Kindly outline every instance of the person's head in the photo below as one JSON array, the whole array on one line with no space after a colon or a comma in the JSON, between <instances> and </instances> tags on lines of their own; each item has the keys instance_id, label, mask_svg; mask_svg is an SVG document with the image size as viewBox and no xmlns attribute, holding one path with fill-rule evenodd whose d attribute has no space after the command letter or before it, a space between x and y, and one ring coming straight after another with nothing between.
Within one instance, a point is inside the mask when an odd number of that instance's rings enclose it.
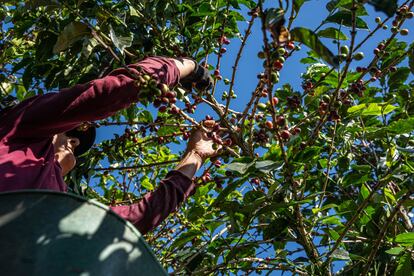
<instances>
[{"instance_id":1,"label":"person's head","mask_svg":"<svg viewBox=\"0 0 414 276\"><path fill-rule=\"evenodd\" d=\"M65 133L61 133L54 135L52 142L54 147L55 157L62 169L62 176L67 174L75 167L76 163L76 157L86 152L93 145L96 135L96 131L94 127L91 127L86 129L74 129Z\"/></svg>"},{"instance_id":2,"label":"person's head","mask_svg":"<svg viewBox=\"0 0 414 276\"><path fill-rule=\"evenodd\" d=\"M67 136L66 133L62 133L54 135L52 143L53 143L55 155L55 160L57 160L60 165L62 169L62 177L68 173L75 167L76 163L76 158L74 153L76 148L80 145L80 141L78 138L74 137Z\"/></svg>"}]
</instances>

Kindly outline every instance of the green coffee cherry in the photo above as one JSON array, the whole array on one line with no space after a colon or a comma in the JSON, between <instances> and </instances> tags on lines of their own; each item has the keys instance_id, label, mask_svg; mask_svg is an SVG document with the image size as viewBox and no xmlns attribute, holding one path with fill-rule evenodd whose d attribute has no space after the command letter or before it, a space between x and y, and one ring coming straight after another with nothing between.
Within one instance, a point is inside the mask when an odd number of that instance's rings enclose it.
<instances>
[{"instance_id":1,"label":"green coffee cherry","mask_svg":"<svg viewBox=\"0 0 414 276\"><path fill-rule=\"evenodd\" d=\"M266 105L265 103L258 103L257 108L261 111L266 111L267 106Z\"/></svg>"},{"instance_id":2,"label":"green coffee cherry","mask_svg":"<svg viewBox=\"0 0 414 276\"><path fill-rule=\"evenodd\" d=\"M344 45L340 47L340 53L346 55L350 54L349 53L349 49L347 45Z\"/></svg>"},{"instance_id":3,"label":"green coffee cherry","mask_svg":"<svg viewBox=\"0 0 414 276\"><path fill-rule=\"evenodd\" d=\"M259 51L261 52L258 52L258 58L263 59L265 58L265 53L263 51Z\"/></svg>"},{"instance_id":4,"label":"green coffee cherry","mask_svg":"<svg viewBox=\"0 0 414 276\"><path fill-rule=\"evenodd\" d=\"M358 61L363 59L364 57L364 53L363 52L359 52L354 55L354 59Z\"/></svg>"}]
</instances>

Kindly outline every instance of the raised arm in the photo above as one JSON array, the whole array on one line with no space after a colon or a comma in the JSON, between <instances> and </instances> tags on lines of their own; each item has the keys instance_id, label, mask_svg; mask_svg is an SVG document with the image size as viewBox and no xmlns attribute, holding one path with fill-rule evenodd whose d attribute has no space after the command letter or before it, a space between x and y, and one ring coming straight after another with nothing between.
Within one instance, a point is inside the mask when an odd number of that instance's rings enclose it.
<instances>
[{"instance_id":1,"label":"raised arm","mask_svg":"<svg viewBox=\"0 0 414 276\"><path fill-rule=\"evenodd\" d=\"M83 122L102 119L112 115L117 111L127 107L138 100L137 95L140 87L136 85L135 79L131 75L125 68L120 68L115 70L107 76L103 78L94 80L84 84L76 85L70 88L64 89L58 93L50 93L40 96L35 97L23 102L8 112L7 116L4 117L4 122L12 122L16 125L10 126L14 131L15 136L20 136L44 137L67 131L74 128ZM135 64L128 66L132 73L139 75L138 66L146 73L157 77L159 81L165 83L170 86L176 85L180 79L185 78L192 74L196 67L196 63L189 59L177 59L158 57L149 57Z\"/></svg>"},{"instance_id":2,"label":"raised arm","mask_svg":"<svg viewBox=\"0 0 414 276\"><path fill-rule=\"evenodd\" d=\"M162 180L157 189L153 192L147 193L141 201L135 204L128 206L115 206L111 207L112 210L125 219L133 223L143 235L144 234L156 227L172 212L176 211L180 204L195 192L196 187L191 179L202 165L206 158L213 156L218 152L212 148L213 142L202 130L197 130L191 137L188 143L187 150L181 161L173 171L169 172L166 178Z\"/></svg>"}]
</instances>

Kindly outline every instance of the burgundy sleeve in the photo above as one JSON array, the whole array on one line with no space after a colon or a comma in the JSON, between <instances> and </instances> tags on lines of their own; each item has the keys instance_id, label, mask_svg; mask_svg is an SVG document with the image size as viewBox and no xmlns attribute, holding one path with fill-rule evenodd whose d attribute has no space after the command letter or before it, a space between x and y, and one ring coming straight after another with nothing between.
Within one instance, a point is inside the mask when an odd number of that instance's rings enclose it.
<instances>
[{"instance_id":1,"label":"burgundy sleeve","mask_svg":"<svg viewBox=\"0 0 414 276\"><path fill-rule=\"evenodd\" d=\"M195 185L189 178L178 171L172 171L167 174L166 178L162 180L158 188L153 192L147 193L141 201L135 204L128 206L111 206L110 208L121 217L133 223L142 234L145 234L160 224L170 213L175 211L182 202L195 192Z\"/></svg>"},{"instance_id":2,"label":"burgundy sleeve","mask_svg":"<svg viewBox=\"0 0 414 276\"><path fill-rule=\"evenodd\" d=\"M127 107L132 103L137 101L137 94L139 87L135 85L135 80L125 68L119 68L110 73L109 75L103 78L94 80L85 84L76 85L70 88L64 89L57 93L49 93L38 97L30 102L19 115L16 121L17 125L15 135L20 136L48 136L67 131L76 127L82 122L98 120L111 116L117 111ZM128 66L133 73L139 74L137 68L139 67L146 73L152 75L161 82L165 83L170 86L178 84L179 78L179 71L172 59L160 57L149 57L135 64Z\"/></svg>"}]
</instances>

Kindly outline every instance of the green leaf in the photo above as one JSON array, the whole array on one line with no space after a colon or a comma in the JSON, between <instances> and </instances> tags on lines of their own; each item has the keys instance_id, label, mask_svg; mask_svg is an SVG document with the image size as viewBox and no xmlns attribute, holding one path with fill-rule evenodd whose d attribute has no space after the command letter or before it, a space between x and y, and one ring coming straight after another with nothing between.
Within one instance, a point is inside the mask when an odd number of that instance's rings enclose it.
<instances>
[{"instance_id":1,"label":"green leaf","mask_svg":"<svg viewBox=\"0 0 414 276\"><path fill-rule=\"evenodd\" d=\"M402 247L396 247L392 248L386 251L385 252L391 255L398 255L406 248Z\"/></svg>"},{"instance_id":2,"label":"green leaf","mask_svg":"<svg viewBox=\"0 0 414 276\"><path fill-rule=\"evenodd\" d=\"M398 89L400 85L404 83L407 79L410 73L410 69L406 67L399 67L396 72L390 74L388 81L388 86L389 86L391 91Z\"/></svg>"},{"instance_id":3,"label":"green leaf","mask_svg":"<svg viewBox=\"0 0 414 276\"><path fill-rule=\"evenodd\" d=\"M303 4L308 1L310 0L296 0L294 1L293 2L293 7L296 13L298 13L298 12Z\"/></svg>"},{"instance_id":4,"label":"green leaf","mask_svg":"<svg viewBox=\"0 0 414 276\"><path fill-rule=\"evenodd\" d=\"M292 39L296 41L300 42L304 44L314 51L320 57L325 61L332 66L336 67L339 65L338 60L328 48L321 42L316 34L312 31L306 28L298 27L299 28L294 28L291 32Z\"/></svg>"},{"instance_id":5,"label":"green leaf","mask_svg":"<svg viewBox=\"0 0 414 276\"><path fill-rule=\"evenodd\" d=\"M336 231L332 229L328 229L329 236L335 241L341 236L336 232Z\"/></svg>"},{"instance_id":6,"label":"green leaf","mask_svg":"<svg viewBox=\"0 0 414 276\"><path fill-rule=\"evenodd\" d=\"M249 168L255 163L253 162L249 163L245 163L235 162L228 165L227 166L227 170L232 171L238 172L238 173L242 175L246 173Z\"/></svg>"},{"instance_id":7,"label":"green leaf","mask_svg":"<svg viewBox=\"0 0 414 276\"><path fill-rule=\"evenodd\" d=\"M401 119L397 121L393 121L387 128L387 130L393 133L398 134L410 133L411 132L414 130L414 117L410 117L412 118L405 119Z\"/></svg>"},{"instance_id":8,"label":"green leaf","mask_svg":"<svg viewBox=\"0 0 414 276\"><path fill-rule=\"evenodd\" d=\"M248 176L245 176L236 181L234 181L227 185L227 187L221 192L210 206L211 207L217 207L220 203L224 201L227 196L238 187L244 183L247 180Z\"/></svg>"},{"instance_id":9,"label":"green leaf","mask_svg":"<svg viewBox=\"0 0 414 276\"><path fill-rule=\"evenodd\" d=\"M266 11L266 26L267 28L271 28L273 26L277 26L281 24L285 19L284 18L284 10L279 8L271 8Z\"/></svg>"},{"instance_id":10,"label":"green leaf","mask_svg":"<svg viewBox=\"0 0 414 276\"><path fill-rule=\"evenodd\" d=\"M414 42L412 45L411 43L410 49L412 49L408 52L409 62L409 67L412 74L414 74Z\"/></svg>"},{"instance_id":11,"label":"green leaf","mask_svg":"<svg viewBox=\"0 0 414 276\"><path fill-rule=\"evenodd\" d=\"M141 186L147 190L150 191L154 190L154 187L152 183L151 183L149 178L148 177L144 177L142 181L141 179Z\"/></svg>"},{"instance_id":12,"label":"green leaf","mask_svg":"<svg viewBox=\"0 0 414 276\"><path fill-rule=\"evenodd\" d=\"M54 8L56 8L60 7L60 4L58 0L31 0L29 1L25 1L28 8L33 9L37 9L37 8L42 6L46 6Z\"/></svg>"},{"instance_id":13,"label":"green leaf","mask_svg":"<svg viewBox=\"0 0 414 276\"><path fill-rule=\"evenodd\" d=\"M110 37L115 46L123 53L124 49L131 46L132 45L133 37L133 33L131 33L130 31L129 36L117 36L114 30L110 24Z\"/></svg>"},{"instance_id":14,"label":"green leaf","mask_svg":"<svg viewBox=\"0 0 414 276\"><path fill-rule=\"evenodd\" d=\"M390 17L394 15L398 7L398 1L396 0L369 0L368 3L374 6L376 11L380 11L384 12L387 16L391 16Z\"/></svg>"},{"instance_id":15,"label":"green leaf","mask_svg":"<svg viewBox=\"0 0 414 276\"><path fill-rule=\"evenodd\" d=\"M133 16L142 18L144 17L142 13L141 13L132 6L129 6L130 11L130 15Z\"/></svg>"},{"instance_id":16,"label":"green leaf","mask_svg":"<svg viewBox=\"0 0 414 276\"><path fill-rule=\"evenodd\" d=\"M395 237L395 242L399 243L405 246L409 246L414 245L414 232L410 232L408 233L404 233L400 234Z\"/></svg>"},{"instance_id":17,"label":"green leaf","mask_svg":"<svg viewBox=\"0 0 414 276\"><path fill-rule=\"evenodd\" d=\"M349 252L343 249L339 248L338 248L332 253L332 257L339 260L350 260L349 253Z\"/></svg>"},{"instance_id":18,"label":"green leaf","mask_svg":"<svg viewBox=\"0 0 414 276\"><path fill-rule=\"evenodd\" d=\"M53 48L53 51L55 54L65 50L69 48L71 44L72 44L77 41L90 34L90 30L87 25L84 24L80 22L72 22L65 26L65 27L61 33L59 35L55 44Z\"/></svg>"},{"instance_id":19,"label":"green leaf","mask_svg":"<svg viewBox=\"0 0 414 276\"><path fill-rule=\"evenodd\" d=\"M408 276L412 275L411 260L411 254L410 252L406 252L403 256L401 256L399 260L398 265L395 271L394 276Z\"/></svg>"},{"instance_id":20,"label":"green leaf","mask_svg":"<svg viewBox=\"0 0 414 276\"><path fill-rule=\"evenodd\" d=\"M201 16L207 16L214 15L214 10L215 10L214 6L207 2L203 2L199 7L197 13L194 15Z\"/></svg>"},{"instance_id":21,"label":"green leaf","mask_svg":"<svg viewBox=\"0 0 414 276\"><path fill-rule=\"evenodd\" d=\"M171 245L172 248L177 248L181 247L195 238L199 237L203 234L200 231L196 230L191 230L182 234L176 239L174 241Z\"/></svg>"},{"instance_id":22,"label":"green leaf","mask_svg":"<svg viewBox=\"0 0 414 276\"><path fill-rule=\"evenodd\" d=\"M351 116L361 116L359 115L366 116L376 116L385 115L391 112L397 108L398 107L385 103L371 103L369 104L362 104L358 105L348 108L348 114Z\"/></svg>"},{"instance_id":23,"label":"green leaf","mask_svg":"<svg viewBox=\"0 0 414 276\"><path fill-rule=\"evenodd\" d=\"M341 225L341 226L343 225L340 219L341 218L339 218L335 216L329 216L327 217L322 219L321 222L322 224L335 225Z\"/></svg>"},{"instance_id":24,"label":"green leaf","mask_svg":"<svg viewBox=\"0 0 414 276\"><path fill-rule=\"evenodd\" d=\"M361 195L364 200L369 197L370 191L368 187L367 187L365 183L361 186L361 192L360 190Z\"/></svg>"},{"instance_id":25,"label":"green leaf","mask_svg":"<svg viewBox=\"0 0 414 276\"><path fill-rule=\"evenodd\" d=\"M352 13L346 10L342 10L330 16L326 19L326 21L343 25L343 26L352 27ZM367 23L360 18L356 16L355 24L356 28L363 29L368 29L368 27Z\"/></svg>"},{"instance_id":26,"label":"green leaf","mask_svg":"<svg viewBox=\"0 0 414 276\"><path fill-rule=\"evenodd\" d=\"M296 155L294 159L296 162L305 163L312 159L314 159L318 157L319 156L319 152L322 150L321 147L316 146L306 147L303 151L301 151Z\"/></svg>"},{"instance_id":27,"label":"green leaf","mask_svg":"<svg viewBox=\"0 0 414 276\"><path fill-rule=\"evenodd\" d=\"M283 164L281 162L277 162L269 160L264 160L262 161L257 161L255 165L256 169L264 173L268 173L272 171L279 170L281 169Z\"/></svg>"},{"instance_id":28,"label":"green leaf","mask_svg":"<svg viewBox=\"0 0 414 276\"><path fill-rule=\"evenodd\" d=\"M338 40L348 40L348 37L343 33L337 29L332 27L330 27L323 30L321 30L316 34L320 37L330 38Z\"/></svg>"}]
</instances>

